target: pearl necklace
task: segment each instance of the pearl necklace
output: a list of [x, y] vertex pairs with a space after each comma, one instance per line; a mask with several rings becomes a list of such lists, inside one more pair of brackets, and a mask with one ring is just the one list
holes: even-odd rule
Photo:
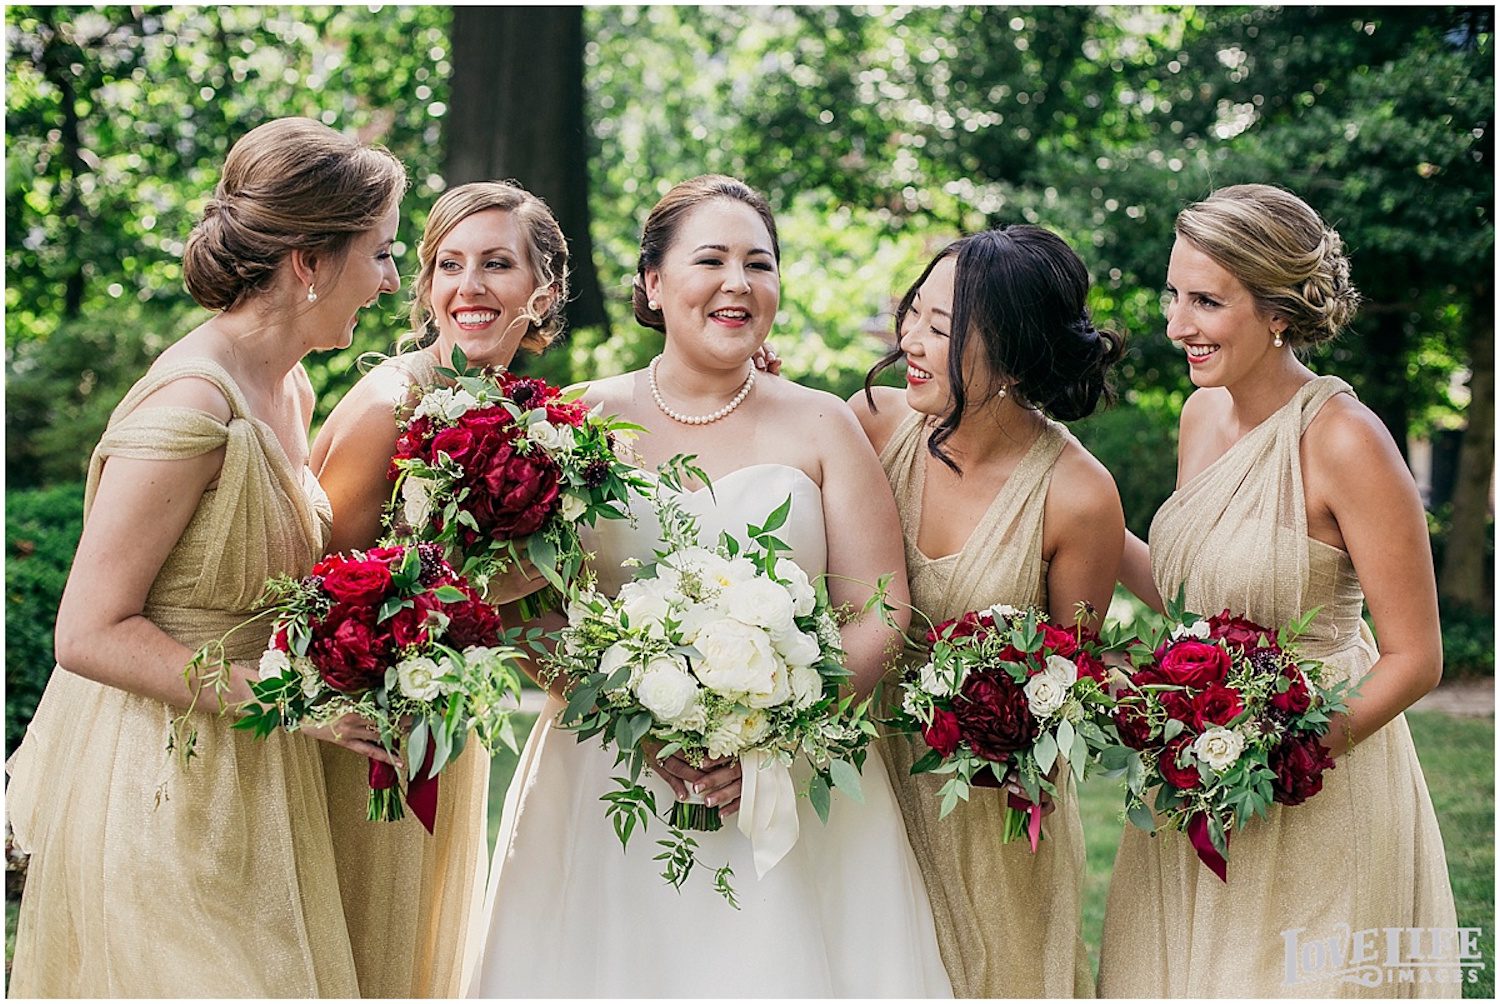
[[734, 411], [747, 397], [753, 388], [756, 377], [755, 368], [751, 366], [748, 375], [736, 395], [725, 405], [716, 411], [707, 415], [699, 416], [686, 415], [669, 407], [659, 391], [656, 379], [656, 370], [662, 356], [658, 355], [652, 361], [648, 369], [648, 382], [651, 394], [658, 409], [667, 417], [679, 423], [692, 426], [707, 425], [722, 419]]

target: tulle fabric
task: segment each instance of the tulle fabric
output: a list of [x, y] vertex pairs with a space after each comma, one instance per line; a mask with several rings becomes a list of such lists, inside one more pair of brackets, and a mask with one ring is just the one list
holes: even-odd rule
[[[1043, 822], [1044, 837], [1034, 855], [1024, 840], [1003, 844], [1004, 792], [981, 787], [944, 819], [939, 819], [941, 775], [910, 775], [910, 766], [926, 749], [921, 740], [892, 735], [879, 743], [931, 901], [943, 958], [957, 997], [1093, 997], [1093, 979], [1080, 929], [1085, 846], [1072, 775], [1064, 775], [1054, 810]], [[935, 622], [999, 603], [1046, 608], [1046, 565], [1042, 556], [1042, 519], [1055, 462], [1068, 441], [1064, 429], [1048, 422], [958, 553], [933, 560], [916, 546], [923, 504], [927, 430], [916, 412], [900, 425], [880, 456], [900, 509], [913, 604]]]
[[[1116, 858], [1104, 927], [1099, 988], [1102, 997], [1317, 997], [1458, 996], [1457, 982], [1382, 980], [1374, 987], [1287, 962], [1288, 936], [1306, 942], [1375, 928], [1453, 928], [1456, 922], [1443, 845], [1423, 774], [1403, 714], [1366, 740], [1325, 775], [1324, 790], [1299, 807], [1272, 806], [1267, 819], [1256, 819], [1231, 839], [1227, 885], [1202, 866], [1184, 835], [1165, 829], [1153, 836], [1127, 825]], [[1227, 608], [1268, 626], [1278, 626], [1314, 607], [1322, 607], [1302, 641], [1306, 655], [1326, 661], [1333, 679], [1360, 679], [1378, 656], [1373, 637], [1361, 618], [1363, 593], [1347, 553], [1308, 537], [1298, 443], [1323, 404], [1350, 387], [1335, 377], [1312, 379], [1285, 405], [1171, 497], [1153, 520], [1150, 542], [1155, 582], [1163, 597], [1173, 597], [1185, 583], [1187, 608], [1208, 615]]]

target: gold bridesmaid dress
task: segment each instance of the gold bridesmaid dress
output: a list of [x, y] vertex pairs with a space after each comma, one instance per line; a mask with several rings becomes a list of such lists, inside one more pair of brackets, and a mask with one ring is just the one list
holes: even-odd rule
[[[487, 865], [487, 805], [490, 759], [472, 735], [464, 751], [442, 774], [433, 835], [410, 812], [398, 822], [368, 822], [368, 758], [325, 742], [321, 749], [339, 885], [362, 998], [447, 998], [460, 996], [465, 967], [474, 961], [464, 955], [469, 930], [481, 924]], [[436, 382], [436, 363], [428, 351], [417, 351], [392, 357], [381, 364], [399, 369], [414, 386]]]
[[[318, 741], [279, 731], [263, 740], [230, 728], [230, 718], [197, 714], [197, 755], [186, 768], [165, 748], [174, 708], [56, 668], [10, 770], [7, 809], [17, 842], [31, 857], [18, 923], [10, 995], [25, 997], [353, 997], [359, 990], [337, 884]], [[329, 506], [308, 468], [292, 468], [270, 428], [250, 416], [242, 394], [224, 369], [205, 359], [161, 367], [138, 382], [119, 405], [91, 459], [85, 497], [87, 513], [108, 457], [174, 461], [224, 448], [223, 470], [164, 563], [147, 596], [144, 616], [192, 650], [246, 619], [269, 574], [307, 572], [326, 544]], [[135, 408], [149, 393], [182, 376], [203, 378], [220, 387], [232, 407], [227, 426], [206, 412], [180, 407]], [[270, 623], [262, 621], [233, 635], [226, 646], [230, 659], [255, 662], [266, 644]]]
[[[1080, 930], [1085, 853], [1082, 828], [1071, 775], [1064, 772], [1055, 811], [1044, 820], [1043, 839], [1034, 855], [1024, 840], [1002, 843], [1005, 798], [1002, 790], [979, 788], [943, 820], [938, 818], [940, 777], [932, 774], [910, 775], [910, 766], [926, 748], [920, 738], [893, 736], [879, 742], [903, 816], [908, 836], [926, 884], [934, 915], [941, 954], [956, 997], [1093, 997], [1093, 981]], [[1046, 564], [1042, 558], [1042, 514], [1054, 466], [1068, 439], [1065, 430], [1048, 421], [959, 553], [930, 559], [916, 546], [923, 501], [927, 433], [920, 414], [910, 415], [898, 428], [880, 456], [900, 511], [913, 604], [935, 622], [996, 604], [1046, 608]]]
[[[1404, 714], [1337, 760], [1320, 793], [1296, 808], [1273, 807], [1231, 838], [1227, 884], [1201, 865], [1184, 834], [1164, 829], [1154, 837], [1127, 825], [1115, 862], [1104, 926], [1098, 990], [1108, 997], [1334, 997], [1459, 996], [1456, 981], [1424, 982], [1420, 971], [1410, 983], [1376, 965], [1339, 964], [1331, 955], [1318, 964], [1309, 944], [1374, 930], [1384, 957], [1386, 928], [1453, 928], [1456, 922], [1441, 836]], [[1379, 656], [1371, 632], [1361, 619], [1363, 593], [1346, 552], [1308, 537], [1299, 450], [1300, 436], [1327, 400], [1351, 389], [1340, 379], [1320, 376], [1167, 500], [1153, 519], [1150, 537], [1154, 578], [1162, 596], [1173, 596], [1185, 582], [1188, 609], [1208, 615], [1227, 608], [1268, 626], [1279, 626], [1313, 607], [1323, 608], [1301, 640], [1306, 655], [1326, 662], [1332, 679], [1359, 679]]]

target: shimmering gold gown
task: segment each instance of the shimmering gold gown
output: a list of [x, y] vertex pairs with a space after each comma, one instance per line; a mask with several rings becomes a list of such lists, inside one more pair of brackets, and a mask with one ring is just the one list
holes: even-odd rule
[[[1371, 967], [1352, 967], [1348, 982], [1287, 960], [1289, 936], [1299, 945], [1367, 930], [1400, 927], [1453, 928], [1456, 922], [1441, 836], [1404, 715], [1397, 717], [1327, 772], [1323, 791], [1297, 807], [1274, 806], [1231, 838], [1227, 885], [1200, 863], [1184, 834], [1162, 829], [1154, 838], [1132, 825], [1125, 828], [1113, 872], [1102, 943], [1099, 991], [1109, 997], [1330, 996], [1458, 996], [1456, 983], [1398, 983]], [[1305, 384], [1289, 402], [1168, 499], [1152, 522], [1150, 540], [1154, 579], [1162, 596], [1173, 596], [1184, 582], [1188, 609], [1209, 615], [1226, 608], [1268, 626], [1279, 626], [1315, 606], [1323, 607], [1302, 640], [1306, 655], [1325, 661], [1333, 679], [1360, 678], [1379, 655], [1361, 615], [1363, 593], [1347, 553], [1308, 537], [1299, 451], [1300, 436], [1325, 402], [1350, 388], [1338, 378], [1320, 377]], [[1376, 987], [1351, 981], [1359, 977], [1380, 982]]]
[[[10, 762], [6, 807], [17, 841], [32, 856], [19, 918], [10, 995], [22, 997], [353, 997], [359, 990], [338, 890], [317, 741], [279, 731], [263, 741], [210, 713], [197, 714], [197, 755], [185, 769], [165, 748], [174, 708], [56, 668], [25, 738]], [[85, 496], [86, 514], [91, 506], [107, 458], [183, 460], [223, 447], [226, 453], [217, 486], [208, 491], [150, 589], [143, 614], [192, 650], [245, 619], [269, 574], [306, 572], [323, 549], [329, 526], [328, 504], [308, 468], [292, 468], [270, 428], [250, 417], [243, 396], [225, 371], [207, 360], [165, 366], [138, 382], [119, 405], [91, 459]], [[200, 376], [222, 388], [233, 413], [227, 426], [206, 412], [180, 407], [135, 407], [171, 379]], [[229, 658], [254, 661], [266, 645], [270, 624], [262, 621], [230, 637]]]
[[[328, 793], [328, 813], [343, 904], [362, 997], [459, 997], [465, 965], [473, 963], [464, 954], [469, 929], [481, 923], [487, 864], [487, 799], [490, 763], [487, 753], [472, 736], [463, 753], [446, 767], [441, 778], [434, 834], [429, 835], [413, 814], [393, 823], [367, 821], [368, 759], [329, 743], [320, 744]], [[381, 365], [398, 368], [414, 385], [428, 385], [436, 381], [436, 361], [425, 349], [392, 357]]]
[[[940, 776], [910, 774], [911, 763], [926, 749], [919, 738], [890, 737], [879, 743], [932, 904], [942, 957], [957, 997], [1093, 997], [1094, 985], [1080, 930], [1085, 854], [1082, 827], [1070, 773], [1062, 776], [1056, 810], [1043, 821], [1044, 838], [1033, 856], [1025, 840], [1003, 844], [1004, 792], [978, 788], [945, 819], [938, 819]], [[1054, 465], [1068, 439], [1061, 426], [1048, 422], [958, 554], [931, 560], [916, 546], [923, 500], [927, 432], [918, 413], [904, 420], [880, 455], [900, 511], [913, 604], [935, 622], [998, 603], [1046, 608], [1046, 565], [1042, 558], [1043, 512]]]

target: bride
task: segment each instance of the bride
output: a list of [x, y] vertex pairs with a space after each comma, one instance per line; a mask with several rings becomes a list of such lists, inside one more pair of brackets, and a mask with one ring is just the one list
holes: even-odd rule
[[[862, 804], [836, 793], [827, 825], [799, 798], [800, 839], [778, 864], [757, 881], [749, 843], [730, 819], [715, 833], [694, 833], [701, 862], [732, 864], [739, 911], [716, 895], [706, 875], [694, 874], [679, 892], [662, 881], [654, 840], [666, 832], [658, 821], [623, 853], [599, 797], [614, 788], [614, 752], [553, 726], [562, 704], [554, 694], [532, 732], [507, 798], [492, 871], [482, 962], [469, 986], [469, 996], [948, 997], [952, 990], [939, 956], [929, 903], [881, 759], [866, 759]], [[685, 494], [683, 506], [698, 515], [705, 543], [762, 520], [790, 494], [793, 507], [780, 535], [810, 576], [829, 570], [831, 600], [860, 609], [877, 577], [896, 570], [891, 599], [907, 601], [897, 510], [877, 460], [843, 401], [784, 380], [756, 379], [749, 359], [767, 336], [779, 304], [779, 254], [773, 218], [763, 197], [735, 179], [709, 175], [676, 185], [653, 210], [643, 231], [634, 304], [637, 320], [666, 334], [664, 351], [648, 368], [594, 383], [589, 399], [652, 431], [637, 444], [648, 469], [677, 454], [694, 454], [714, 487]], [[659, 543], [647, 505], [636, 504], [637, 521], [602, 521], [589, 541], [601, 591], [613, 593], [632, 574], [625, 558], [650, 560]], [[710, 761], [701, 772], [674, 756], [660, 762], [651, 780], [660, 807], [692, 786], [727, 815], [739, 808], [739, 762]], [[898, 634], [870, 614], [843, 627], [843, 643], [860, 693], [872, 690]]]

